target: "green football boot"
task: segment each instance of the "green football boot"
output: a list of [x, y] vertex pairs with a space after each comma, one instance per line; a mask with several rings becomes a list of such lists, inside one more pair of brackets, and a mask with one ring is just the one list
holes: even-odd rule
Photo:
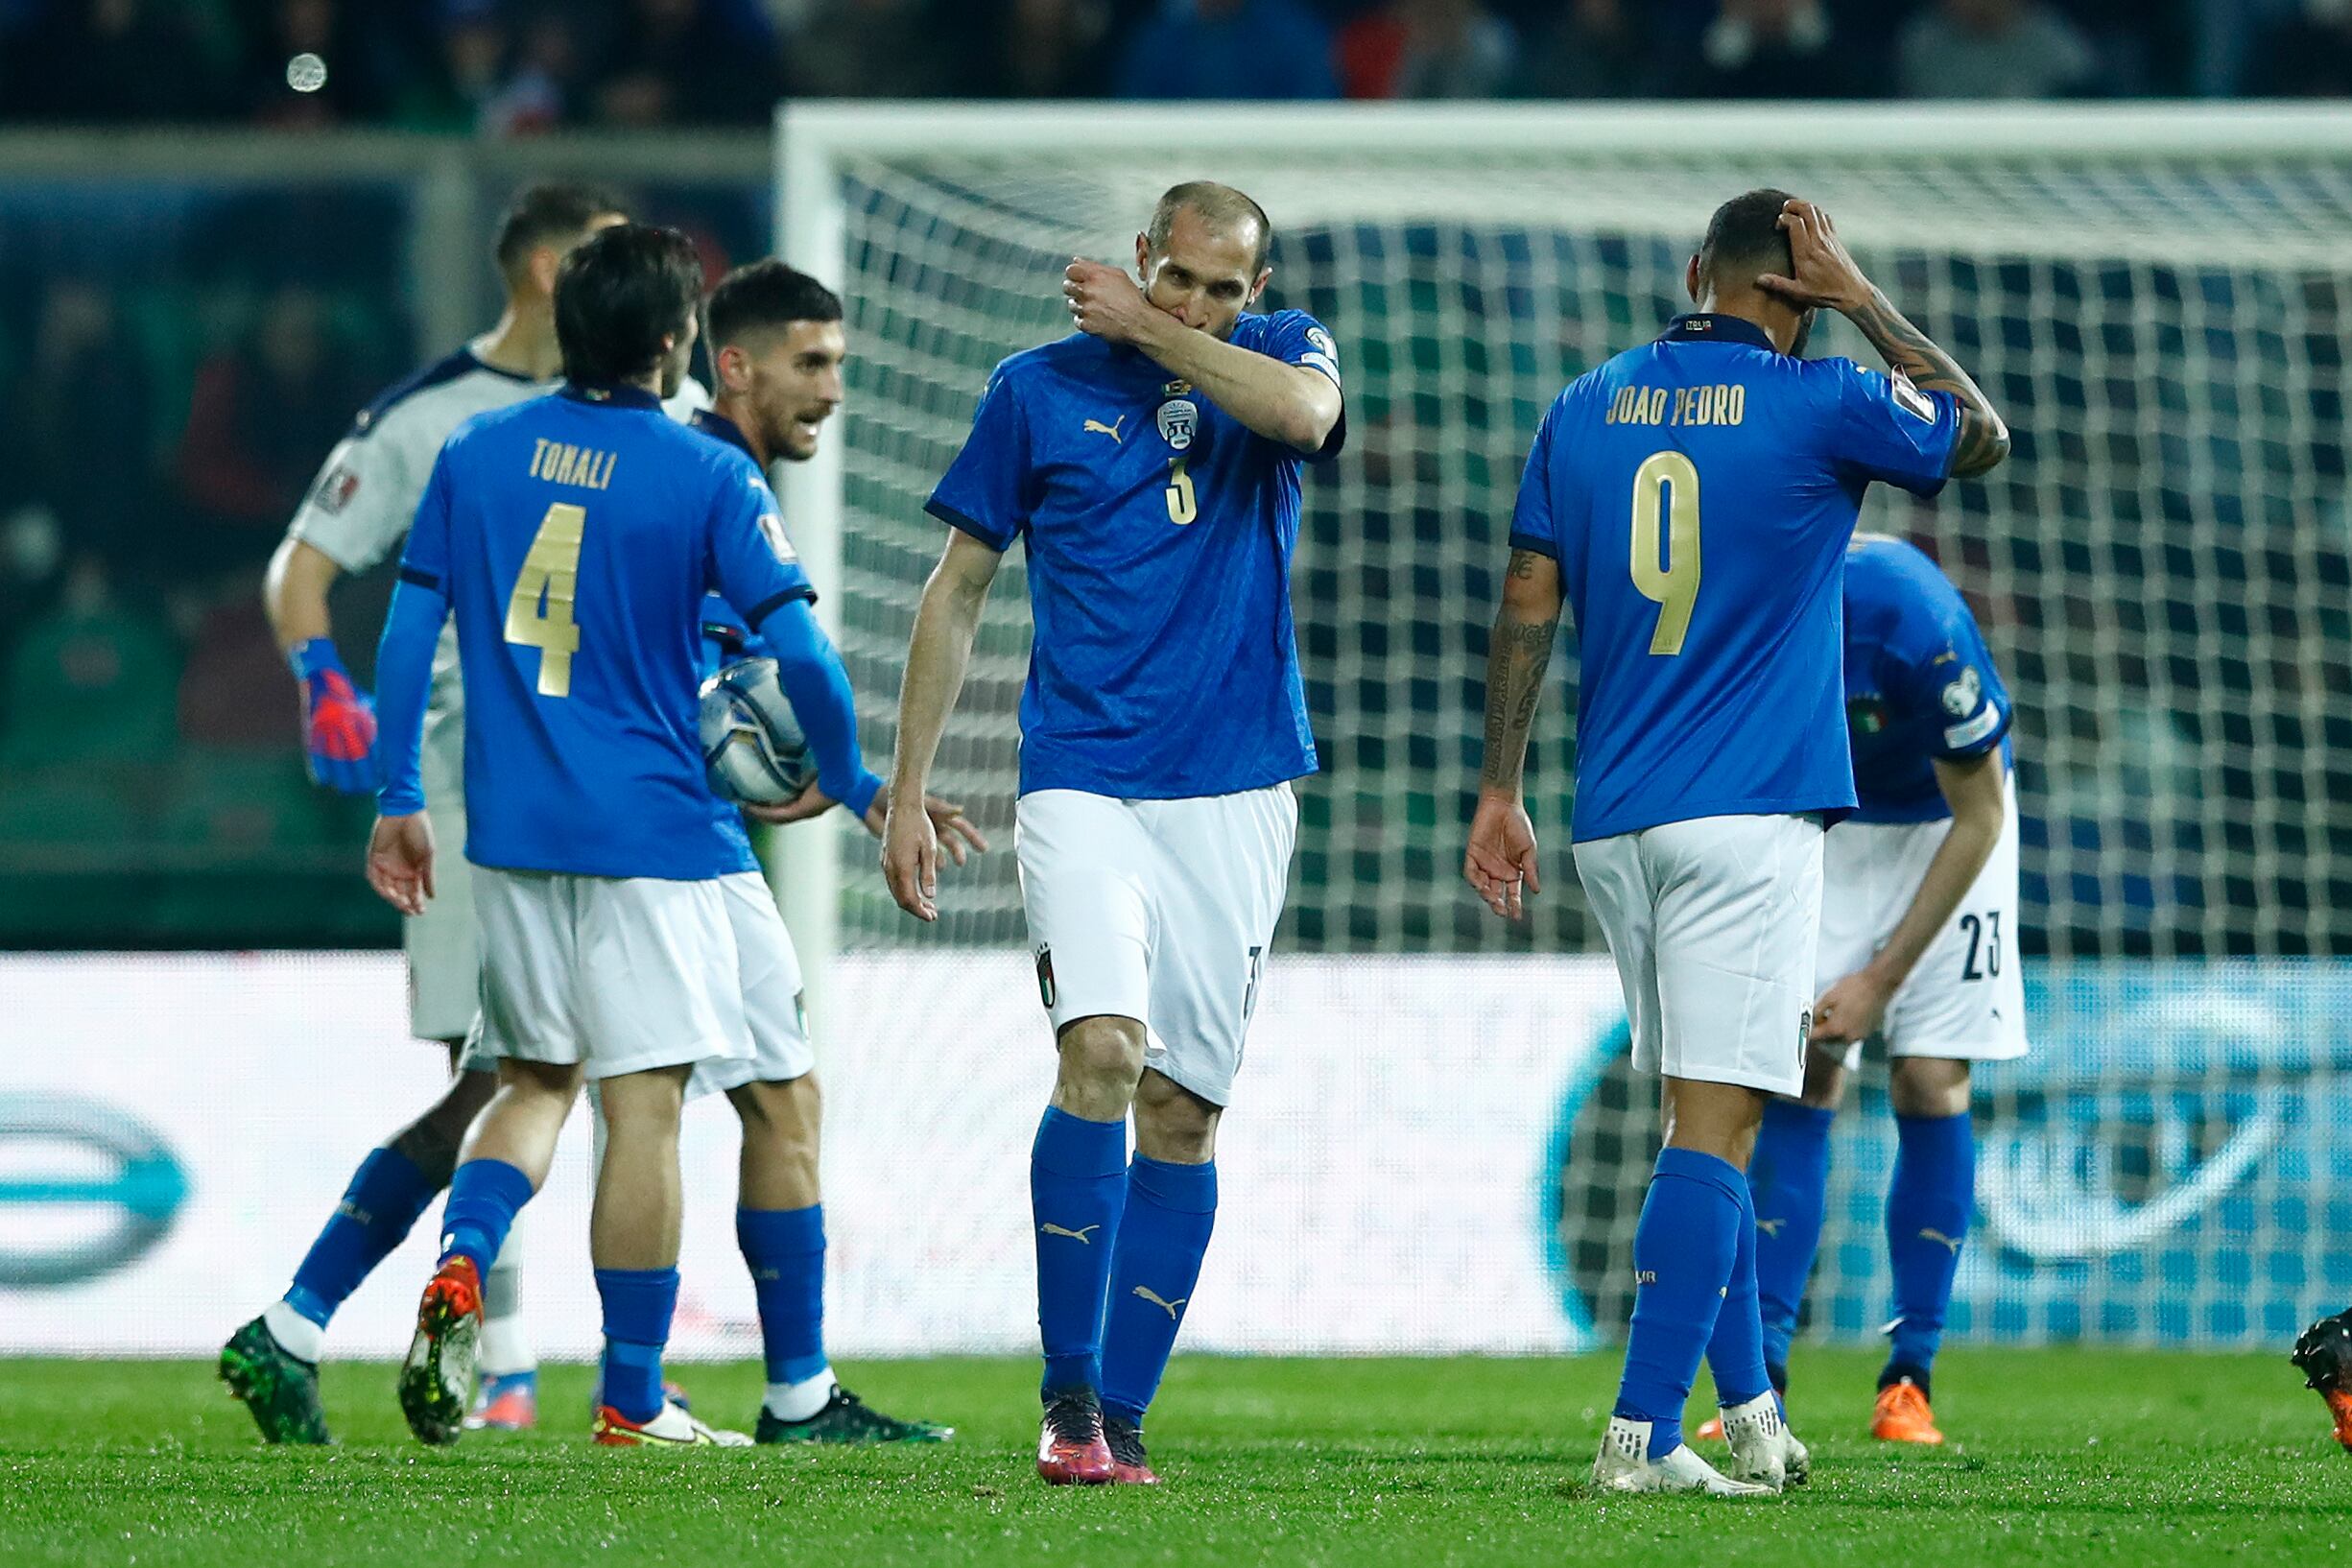
[[756, 1425], [755, 1439], [758, 1444], [811, 1443], [843, 1445], [874, 1445], [895, 1443], [929, 1443], [944, 1441], [954, 1436], [952, 1428], [926, 1422], [898, 1420], [875, 1411], [837, 1383], [825, 1407], [806, 1419], [786, 1422], [762, 1406]]
[[256, 1318], [242, 1327], [221, 1350], [218, 1373], [235, 1397], [246, 1405], [266, 1441], [273, 1443], [325, 1444], [331, 1441], [319, 1394], [317, 1366], [292, 1356], [272, 1334], [263, 1319]]

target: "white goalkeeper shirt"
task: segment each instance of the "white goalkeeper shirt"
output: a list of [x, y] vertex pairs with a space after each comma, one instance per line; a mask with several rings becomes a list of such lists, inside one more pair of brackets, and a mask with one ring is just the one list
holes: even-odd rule
[[[396, 383], [356, 416], [350, 430], [330, 453], [290, 525], [289, 535], [322, 553], [347, 575], [367, 572], [395, 553], [409, 531], [441, 446], [457, 427], [475, 415], [546, 393], [561, 384], [558, 380], [535, 380], [485, 364], [471, 344]], [[456, 747], [463, 728], [463, 702], [454, 622], [445, 628], [436, 653], [424, 745], [428, 750]], [[682, 422], [710, 402], [706, 391], [690, 376], [664, 409]]]

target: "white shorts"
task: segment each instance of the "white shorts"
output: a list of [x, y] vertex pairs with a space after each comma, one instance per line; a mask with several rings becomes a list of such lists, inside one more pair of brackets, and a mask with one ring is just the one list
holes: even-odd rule
[[422, 915], [403, 919], [403, 945], [408, 961], [411, 1032], [417, 1039], [447, 1040], [467, 1037], [475, 1023], [481, 985], [481, 957], [470, 864], [463, 857], [467, 825], [463, 792], [462, 714], [431, 716], [421, 752], [421, 775], [435, 844], [436, 893]]
[[1296, 797], [1288, 783], [1225, 796], [1166, 800], [1125, 800], [1077, 791], [1048, 790], [1024, 795], [1017, 805], [1016, 857], [1041, 995], [1057, 1030], [1079, 1018], [1105, 1014], [1140, 1020], [1147, 1028], [1146, 1065], [1214, 1105], [1227, 1105], [1258, 995], [1265, 959], [1282, 908], [1297, 822]]
[[[2015, 952], [2018, 899], [2018, 816], [2012, 777], [2001, 837], [1976, 882], [1889, 1005], [1880, 1033], [1890, 1055], [1969, 1060], [2009, 1060], [2027, 1054], [2022, 981]], [[1894, 932], [1950, 828], [1949, 819], [1918, 823], [1843, 823], [1829, 835], [1825, 854], [1825, 888], [1817, 976], [1819, 990], [1862, 967]], [[1844, 1052], [1849, 1069], [1860, 1063], [1859, 1042]]]
[[738, 981], [749, 1047], [748, 1057], [707, 1060], [698, 1065], [687, 1091], [688, 1098], [728, 1090], [752, 1082], [780, 1082], [798, 1079], [814, 1069], [814, 1054], [806, 1023], [802, 970], [769, 885], [757, 874], [721, 878], [724, 900], [736, 949]]
[[480, 1056], [582, 1066], [590, 1080], [721, 1059], [748, 1059], [751, 1053], [726, 883], [748, 882], [765, 897], [765, 886], [753, 872], [705, 880], [621, 879], [475, 867], [475, 890], [484, 956]]
[[1785, 1096], [1801, 1092], [1821, 904], [1824, 832], [1817, 819], [1794, 816], [1724, 816], [1675, 822], [1574, 845], [1577, 870], [1614, 957], [1625, 993], [1636, 1068], [1677, 1079], [1736, 1084]]

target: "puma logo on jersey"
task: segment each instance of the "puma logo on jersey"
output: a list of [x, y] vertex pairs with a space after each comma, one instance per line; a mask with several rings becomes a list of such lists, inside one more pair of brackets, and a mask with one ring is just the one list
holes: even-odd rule
[[1919, 1239], [1932, 1241], [1947, 1247], [1956, 1256], [1963, 1247], [1961, 1239], [1950, 1236], [1936, 1229], [1931, 1227], [1922, 1229], [1917, 1232]]
[[1759, 1219], [1756, 1223], [1756, 1228], [1765, 1235], [1777, 1238], [1787, 1222], [1782, 1217], [1769, 1220]]
[[1104, 434], [1111, 438], [1115, 443], [1122, 443], [1121, 430], [1128, 416], [1121, 416], [1117, 421], [1107, 425], [1089, 417], [1084, 422], [1084, 432]]
[[1178, 1310], [1189, 1298], [1180, 1298], [1172, 1302], [1162, 1297], [1148, 1287], [1136, 1286], [1130, 1294], [1164, 1310], [1174, 1321], [1178, 1319]]
[[1058, 1236], [1077, 1240], [1082, 1245], [1091, 1245], [1090, 1238], [1092, 1232], [1103, 1227], [1099, 1224], [1075, 1229], [1067, 1228], [1052, 1223], [1045, 1223], [1040, 1225], [1040, 1233], [1049, 1236]]

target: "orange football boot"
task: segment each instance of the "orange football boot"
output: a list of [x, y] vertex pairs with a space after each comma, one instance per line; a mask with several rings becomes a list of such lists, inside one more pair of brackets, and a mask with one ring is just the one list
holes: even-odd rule
[[2352, 1452], [2352, 1310], [2314, 1323], [2296, 1342], [2292, 1358], [2293, 1365], [2306, 1375], [2307, 1386], [2320, 1393], [2332, 1416], [2335, 1437], [2343, 1448]]
[[1720, 1414], [1710, 1417], [1698, 1428], [1692, 1435], [1694, 1440], [1721, 1441], [1724, 1439], [1724, 1429], [1722, 1419]]
[[1879, 1390], [1870, 1425], [1871, 1436], [1882, 1440], [1933, 1446], [1944, 1443], [1944, 1435], [1936, 1428], [1927, 1397], [1910, 1378], [1904, 1378]]

